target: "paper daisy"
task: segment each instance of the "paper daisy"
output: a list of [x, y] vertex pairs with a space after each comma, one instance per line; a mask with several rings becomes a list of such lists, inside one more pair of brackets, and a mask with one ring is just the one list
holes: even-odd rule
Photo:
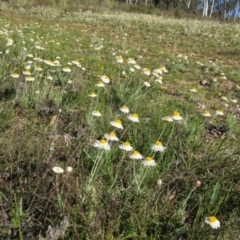
[[211, 117], [211, 113], [207, 110], [206, 109], [202, 115], [206, 117]]
[[66, 169], [66, 172], [71, 173], [73, 170], [74, 169], [70, 166], [69, 165]]
[[78, 60], [75, 60], [71, 62], [73, 63], [73, 64], [77, 66], [81, 66], [81, 65]]
[[151, 157], [146, 157], [146, 159], [141, 163], [145, 166], [155, 166], [156, 164], [155, 160]]
[[216, 110], [216, 115], [219, 116], [223, 116], [224, 114], [223, 110]]
[[102, 82], [106, 83], [104, 84], [109, 84], [110, 82], [110, 80], [108, 76], [106, 75], [102, 75], [101, 78]]
[[236, 103], [239, 101], [236, 99], [230, 99], [231, 102]]
[[151, 73], [150, 69], [146, 68], [143, 68], [143, 73], [148, 76], [152, 75], [151, 74]]
[[53, 79], [53, 77], [51, 76], [47, 76], [47, 80], [52, 81]]
[[134, 67], [135, 69], [140, 70], [141, 68], [141, 66], [137, 64], [135, 64]]
[[168, 71], [165, 66], [163, 66], [159, 68], [165, 73], [168, 73]]
[[134, 58], [128, 58], [127, 61], [128, 64], [136, 64], [136, 62]]
[[133, 152], [133, 153], [129, 155], [130, 160], [131, 159], [138, 160], [143, 159], [143, 156], [136, 150], [134, 151]]
[[100, 81], [95, 85], [98, 87], [105, 87], [105, 84], [101, 81]]
[[109, 141], [119, 141], [119, 138], [117, 137], [115, 132], [112, 132], [104, 134], [104, 137]]
[[92, 112], [92, 115], [97, 117], [101, 117], [103, 115], [98, 111], [96, 110]]
[[[54, 66], [59, 66], [60, 68], [61, 65], [59, 61], [58, 60], [54, 60], [53, 65]], [[68, 67], [64, 68], [65, 70], [65, 72], [71, 72], [71, 69]], [[64, 71], [64, 70], [63, 69], [63, 71]]]
[[104, 139], [99, 140], [101, 141], [97, 140], [96, 141], [93, 146], [97, 148], [106, 150], [110, 150], [110, 146], [106, 140]]
[[125, 113], [129, 113], [129, 108], [125, 105], [121, 107], [120, 110], [121, 112]]
[[123, 129], [122, 121], [118, 119], [117, 119], [114, 121], [110, 122], [111, 125], [117, 128], [122, 129]]
[[130, 142], [127, 141], [125, 142], [120, 145], [119, 146], [120, 149], [127, 151], [132, 151], [133, 149], [133, 148], [130, 143]]
[[32, 75], [31, 74], [30, 70], [26, 70], [22, 72], [24, 73], [23, 74], [28, 76]]
[[161, 141], [156, 141], [155, 144], [154, 143], [151, 147], [152, 151], [157, 152], [164, 152], [166, 148], [166, 147], [163, 146]]
[[192, 88], [188, 90], [191, 92], [197, 93], [198, 92], [196, 88]]
[[123, 63], [124, 62], [122, 56], [117, 56], [116, 59], [117, 63]]
[[13, 78], [19, 78], [19, 74], [15, 73], [14, 73], [10, 76]]
[[173, 122], [173, 120], [170, 116], [166, 116], [161, 119], [168, 122]]
[[181, 117], [179, 112], [178, 111], [174, 111], [172, 118], [174, 120], [179, 121], [183, 120], [183, 117]]
[[158, 68], [153, 70], [153, 75], [155, 76], [162, 75], [163, 72], [162, 68]]
[[34, 69], [37, 71], [42, 71], [43, 69], [39, 66], [38, 66]]
[[54, 62], [50, 60], [44, 60], [44, 63], [50, 66], [55, 66]]
[[228, 101], [227, 97], [223, 96], [222, 95], [221, 99], [227, 102]]
[[155, 82], [156, 82], [160, 84], [164, 83], [162, 81], [162, 77], [161, 76], [157, 78], [156, 77]]
[[97, 97], [97, 93], [96, 95], [93, 91], [92, 93], [87, 96], [89, 96], [93, 98]]
[[130, 114], [128, 117], [128, 119], [132, 121], [133, 122], [139, 122], [139, 119], [138, 114], [134, 113], [135, 114]]
[[[64, 71], [62, 72], [70, 73], [71, 71], [72, 70], [68, 67], [66, 67], [62, 69]], [[54, 64], [55, 66], [55, 63]]]
[[30, 76], [27, 76], [25, 79], [25, 80], [30, 82], [35, 81], [35, 78]]
[[58, 166], [52, 168], [53, 172], [58, 173], [62, 173], [65, 171], [60, 167], [56, 167]]
[[150, 83], [148, 82], [144, 82], [144, 84], [146, 87], [150, 87]]
[[206, 223], [210, 225], [213, 229], [217, 229], [220, 228], [220, 224], [221, 225], [219, 220], [214, 216], [209, 216], [211, 217], [206, 217], [205, 220]]

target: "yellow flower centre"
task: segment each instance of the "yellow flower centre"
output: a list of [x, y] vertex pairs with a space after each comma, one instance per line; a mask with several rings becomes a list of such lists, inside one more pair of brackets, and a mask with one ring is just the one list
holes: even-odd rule
[[133, 153], [133, 155], [139, 155], [139, 153], [136, 149]]
[[209, 218], [209, 222], [213, 223], [217, 221], [217, 218], [214, 216], [210, 216]]
[[147, 156], [146, 161], [152, 161], [152, 157], [148, 157]]
[[108, 142], [104, 139], [101, 139], [100, 142], [102, 145], [106, 144]]
[[127, 141], [125, 142], [124, 143], [125, 146], [130, 146], [130, 142]]
[[162, 146], [162, 142], [160, 141], [156, 141], [155, 145], [160, 146]]
[[207, 110], [203, 113], [208, 114], [209, 114], [211, 113]]
[[116, 133], [114, 132], [110, 132], [110, 136], [113, 137], [117, 136], [116, 135]]
[[121, 108], [126, 109], [127, 109], [129, 108], [125, 105]]
[[180, 113], [176, 111], [174, 111], [173, 115], [176, 117], [180, 116]]
[[121, 120], [117, 119], [115, 121], [116, 124], [122, 124]]
[[135, 113], [131, 115], [133, 116], [131, 117], [138, 118], [138, 114]]

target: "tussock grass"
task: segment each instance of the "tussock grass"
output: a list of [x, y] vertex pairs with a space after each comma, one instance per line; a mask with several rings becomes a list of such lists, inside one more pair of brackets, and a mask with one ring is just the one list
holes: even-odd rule
[[[120, 13], [74, 12], [42, 7], [16, 9], [2, 4], [2, 14], [0, 18], [0, 94], [1, 192], [0, 203], [2, 211], [0, 239], [57, 239], [61, 237], [67, 239], [239, 239], [239, 119], [240, 76], [237, 38], [240, 34], [239, 24], [222, 24], [215, 22], [166, 18], [141, 14]], [[128, 141], [144, 158], [134, 161], [128, 152], [119, 148], [120, 144]], [[221, 229], [212, 229], [204, 221], [207, 216], [216, 216], [221, 223]], [[120, 141], [103, 141], [105, 133], [115, 132]], [[162, 152], [154, 152], [151, 147], [158, 139], [166, 149]], [[97, 86], [106, 74], [111, 81], [103, 87]], [[110, 124], [117, 119], [122, 120], [123, 130]], [[183, 120], [163, 121], [165, 115], [179, 119], [178, 112]], [[139, 122], [131, 122], [129, 114], [138, 114]], [[144, 166], [146, 157], [152, 157], [152, 166]], [[122, 113], [120, 108], [125, 105], [129, 107], [130, 113]], [[122, 56], [124, 63], [118, 63], [116, 56]], [[56, 166], [65, 173], [54, 173]], [[93, 113], [98, 110], [102, 116], [97, 118]], [[218, 116], [216, 110], [222, 110], [224, 114]], [[207, 109], [211, 117], [203, 116]], [[137, 63], [128, 63], [132, 57]], [[109, 143], [110, 151], [95, 147], [107, 148]], [[66, 170], [70, 166], [74, 168], [72, 172]], [[95, 93], [97, 97], [90, 97], [91, 93]]]

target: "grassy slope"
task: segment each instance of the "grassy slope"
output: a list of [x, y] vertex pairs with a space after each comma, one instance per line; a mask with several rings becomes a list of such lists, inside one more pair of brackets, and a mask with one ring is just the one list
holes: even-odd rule
[[[233, 103], [230, 99], [240, 100], [239, 42], [240, 28], [235, 24], [222, 24], [215, 22], [166, 19], [147, 15], [119, 14], [66, 13], [51, 9], [38, 8], [20, 11], [5, 9], [1, 12], [1, 64], [0, 108], [1, 154], [1, 196], [0, 201], [2, 212], [0, 220], [1, 228], [0, 233], [1, 239], [37, 239], [38, 233], [45, 237], [48, 225], [57, 226], [66, 215], [71, 223], [65, 234], [66, 239], [237, 239], [239, 235], [239, 115], [240, 111], [238, 103]], [[156, 167], [143, 167], [140, 161], [129, 160], [128, 154], [120, 150], [118, 144], [112, 144], [111, 151], [106, 152], [93, 147], [95, 140], [114, 129], [109, 123], [119, 117], [123, 122], [124, 130], [115, 130], [121, 141], [128, 141], [145, 156], [153, 156], [157, 163]], [[152, 70], [165, 65], [169, 73], [163, 73], [163, 84], [156, 83], [154, 76], [148, 77], [138, 70], [132, 73], [126, 59], [132, 56], [142, 68], [146, 67]], [[132, 113], [139, 113], [140, 123], [132, 123], [118, 110], [124, 104], [128, 105]], [[205, 216], [216, 215], [222, 223], [221, 229], [214, 230], [204, 223]], [[163, 121], [162, 117], [172, 114], [177, 109], [185, 119], [181, 122], [168, 123]], [[150, 147], [159, 138], [167, 148], [163, 154], [151, 152]], [[26, 55], [31, 54], [45, 60], [55, 60], [58, 56], [62, 67], [51, 67], [43, 62]], [[74, 172], [56, 175], [51, 169], [55, 166], [73, 166]], [[104, 73], [110, 77], [111, 84], [100, 90], [95, 85]], [[36, 81], [27, 82], [24, 73], [26, 65], [31, 65], [31, 71]], [[91, 115], [92, 110], [99, 110], [103, 115], [99, 120]], [[212, 117], [206, 118], [201, 115], [206, 108], [212, 113]], [[120, 54], [126, 62], [122, 65], [116, 63], [116, 58]], [[214, 116], [217, 109], [224, 110], [225, 116]], [[94, 91], [98, 94], [97, 99], [92, 99], [87, 95]], [[6, 47], [8, 37], [14, 40], [13, 46]], [[82, 67], [68, 64], [74, 60], [78, 60]], [[72, 73], [65, 73], [61, 70], [69, 65]], [[195, 186], [196, 178], [203, 182], [199, 188]], [[10, 76], [15, 71], [20, 75], [16, 80]], [[199, 92], [193, 93], [188, 90], [195, 86]], [[36, 66], [42, 66], [42, 73], [34, 70]], [[54, 115], [58, 117], [53, 124], [49, 124]], [[35, 49], [35, 45], [42, 46], [44, 50]], [[143, 86], [146, 81], [150, 83], [150, 88]], [[160, 186], [156, 183], [160, 179], [164, 183]], [[227, 102], [220, 97], [227, 96]], [[99, 51], [94, 48], [104, 46]], [[53, 80], [46, 79], [51, 74]]]

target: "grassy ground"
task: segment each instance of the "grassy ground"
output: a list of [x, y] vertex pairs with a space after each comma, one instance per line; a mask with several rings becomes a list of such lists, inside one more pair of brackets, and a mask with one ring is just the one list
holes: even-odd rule
[[[0, 239], [7, 239], [70, 239], [239, 239], [240, 210], [239, 151], [240, 129], [239, 125], [240, 109], [239, 105], [240, 95], [240, 25], [191, 20], [177, 20], [140, 14], [77, 12], [73, 13], [47, 8], [16, 9], [2, 6], [0, 18], [0, 124], [0, 163], [1, 175], [0, 207]], [[216, 216], [221, 223], [221, 228], [213, 229], [205, 223], [205, 217]], [[158, 139], [166, 148], [164, 152], [155, 152], [151, 147]], [[163, 121], [164, 116], [174, 116], [178, 111], [183, 120]], [[120, 141], [104, 141], [109, 132], [115, 132]], [[133, 160], [131, 156], [133, 149], [142, 153], [143, 159]], [[128, 152], [118, 147], [126, 141], [134, 148]], [[147, 156], [157, 161], [155, 166], [144, 166]], [[110, 123], [118, 119], [122, 121], [123, 129], [117, 128]], [[111, 81], [102, 87], [97, 86], [101, 78], [106, 81], [106, 74]], [[128, 116], [135, 113], [139, 115], [139, 122], [132, 122]], [[129, 107], [130, 113], [124, 113], [119, 110], [124, 105]], [[54, 173], [53, 167], [59, 167], [65, 173]], [[101, 117], [94, 116], [93, 111], [100, 111]], [[109, 151], [95, 146], [110, 147]], [[207, 110], [211, 113], [209, 117], [204, 116]], [[116, 62], [122, 56], [124, 63]], [[148, 164], [153, 163], [148, 157]]]

